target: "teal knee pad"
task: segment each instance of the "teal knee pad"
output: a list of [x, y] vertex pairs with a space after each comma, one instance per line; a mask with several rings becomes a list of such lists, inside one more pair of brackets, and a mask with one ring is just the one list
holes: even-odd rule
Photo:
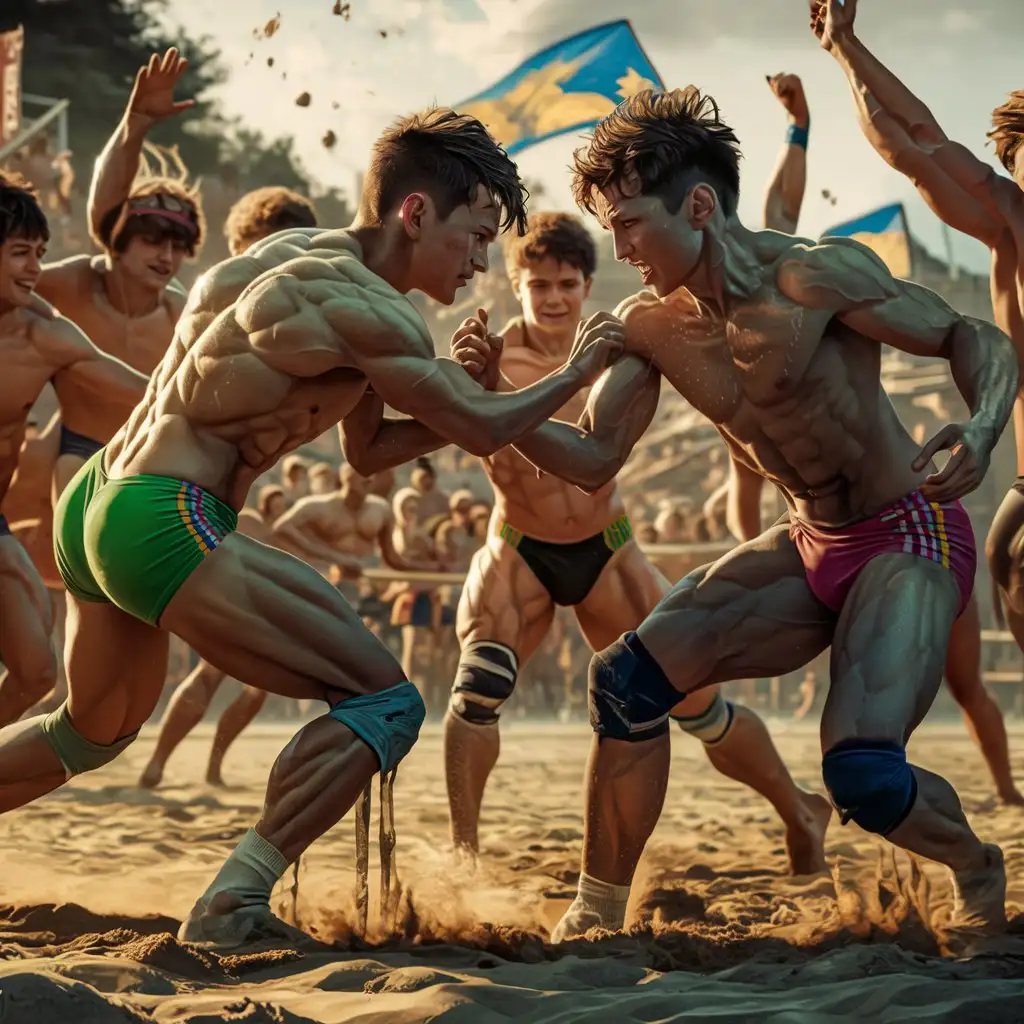
[[58, 709], [44, 718], [42, 725], [43, 732], [65, 769], [67, 779], [99, 768], [115, 760], [137, 737], [138, 731], [120, 739], [109, 745], [96, 744], [84, 738], [75, 728], [70, 719], [66, 700]]
[[380, 762], [382, 772], [391, 771], [408, 753], [416, 741], [426, 713], [425, 705], [416, 687], [411, 682], [405, 681], [380, 692], [345, 699], [333, 705], [328, 715], [349, 728], [374, 751]]

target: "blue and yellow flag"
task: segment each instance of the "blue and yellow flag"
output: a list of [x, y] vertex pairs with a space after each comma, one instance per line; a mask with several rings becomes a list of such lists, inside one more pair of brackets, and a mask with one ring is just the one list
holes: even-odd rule
[[894, 277], [909, 278], [912, 272], [912, 256], [910, 238], [905, 211], [902, 203], [897, 202], [836, 226], [823, 233], [823, 237], [833, 236], [850, 237], [872, 249], [887, 265]]
[[563, 40], [530, 57], [496, 85], [456, 106], [459, 112], [478, 117], [510, 154], [562, 133], [593, 127], [624, 99], [646, 89], [664, 89], [663, 82], [645, 54], [628, 20], [621, 20], [592, 28]]

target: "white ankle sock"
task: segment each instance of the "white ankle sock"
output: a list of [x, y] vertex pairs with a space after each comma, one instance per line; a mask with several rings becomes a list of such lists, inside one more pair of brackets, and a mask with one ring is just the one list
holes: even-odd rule
[[600, 917], [602, 926], [610, 930], [621, 930], [624, 923], [626, 909], [631, 886], [619, 886], [599, 880], [581, 872], [578, 885], [577, 902]]
[[274, 886], [290, 864], [277, 849], [251, 827], [244, 835], [223, 865], [203, 897], [207, 902], [220, 892], [228, 891], [241, 898], [243, 906], [260, 905], [269, 905], [269, 898]]

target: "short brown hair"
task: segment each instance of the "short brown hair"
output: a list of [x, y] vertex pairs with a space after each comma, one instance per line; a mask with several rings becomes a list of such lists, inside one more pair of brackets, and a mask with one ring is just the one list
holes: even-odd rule
[[281, 486], [273, 484], [269, 484], [260, 488], [257, 499], [257, 509], [266, 522], [268, 516], [270, 503], [275, 498], [279, 497], [283, 499], [286, 497], [284, 490]]
[[[183, 244], [189, 256], [195, 256], [202, 244], [206, 226], [201, 204], [195, 190], [172, 178], [166, 177], [146, 177], [133, 186], [126, 202], [106, 212], [101, 219], [98, 234], [93, 235], [94, 240], [110, 255], [125, 252], [133, 237], [157, 232], [163, 238], [170, 238]], [[161, 197], [158, 202], [163, 206], [182, 206], [187, 217], [194, 225], [194, 232], [178, 220], [161, 217], [158, 212], [137, 214], [132, 212], [132, 203], [151, 197]], [[168, 197], [172, 203], [167, 203], [162, 197]], [[173, 207], [169, 212], [178, 213]]]
[[498, 208], [502, 231], [515, 226], [519, 233], [525, 230], [527, 190], [520, 179], [516, 165], [479, 120], [447, 108], [434, 107], [395, 121], [373, 145], [360, 203], [360, 219], [374, 225], [383, 223], [384, 218], [412, 192], [423, 191], [431, 197], [442, 219], [446, 219], [457, 207], [472, 203], [481, 184], [488, 190]]
[[514, 281], [527, 265], [551, 257], [559, 263], [565, 263], [582, 272], [584, 279], [591, 279], [596, 269], [597, 257], [596, 246], [592, 237], [580, 219], [568, 213], [547, 212], [530, 215], [525, 235], [510, 238], [506, 244], [505, 257], [508, 274]]
[[736, 211], [739, 195], [739, 142], [733, 130], [722, 121], [716, 101], [693, 86], [668, 92], [642, 91], [627, 99], [597, 125], [591, 142], [574, 153], [573, 190], [577, 205], [591, 213], [596, 213], [594, 190], [621, 183], [631, 169], [638, 175], [642, 194], [660, 197], [669, 213], [676, 214], [692, 185], [705, 181], [714, 187], [727, 217]]
[[39, 204], [35, 191], [31, 184], [18, 174], [0, 173], [0, 244], [13, 237], [34, 241], [41, 240], [45, 242], [49, 240], [50, 234], [46, 216]]
[[314, 206], [309, 200], [293, 190], [278, 186], [268, 186], [251, 191], [241, 197], [232, 207], [225, 222], [224, 233], [233, 256], [240, 254], [257, 242], [277, 232], [292, 228], [311, 228], [317, 226], [317, 218]]
[[1024, 139], [1024, 90], [1017, 90], [1010, 93], [1007, 102], [994, 110], [992, 114], [993, 129], [987, 134], [995, 144], [997, 156], [1006, 170], [1012, 173], [1015, 156]]

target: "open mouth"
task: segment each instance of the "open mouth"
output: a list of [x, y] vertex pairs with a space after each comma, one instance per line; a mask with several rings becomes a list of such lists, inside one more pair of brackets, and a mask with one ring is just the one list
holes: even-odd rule
[[16, 287], [25, 291], [29, 292], [33, 291], [37, 282], [36, 278], [31, 280], [19, 280], [13, 281]]
[[157, 277], [170, 277], [172, 272], [171, 267], [155, 266], [150, 265], [149, 268]]

